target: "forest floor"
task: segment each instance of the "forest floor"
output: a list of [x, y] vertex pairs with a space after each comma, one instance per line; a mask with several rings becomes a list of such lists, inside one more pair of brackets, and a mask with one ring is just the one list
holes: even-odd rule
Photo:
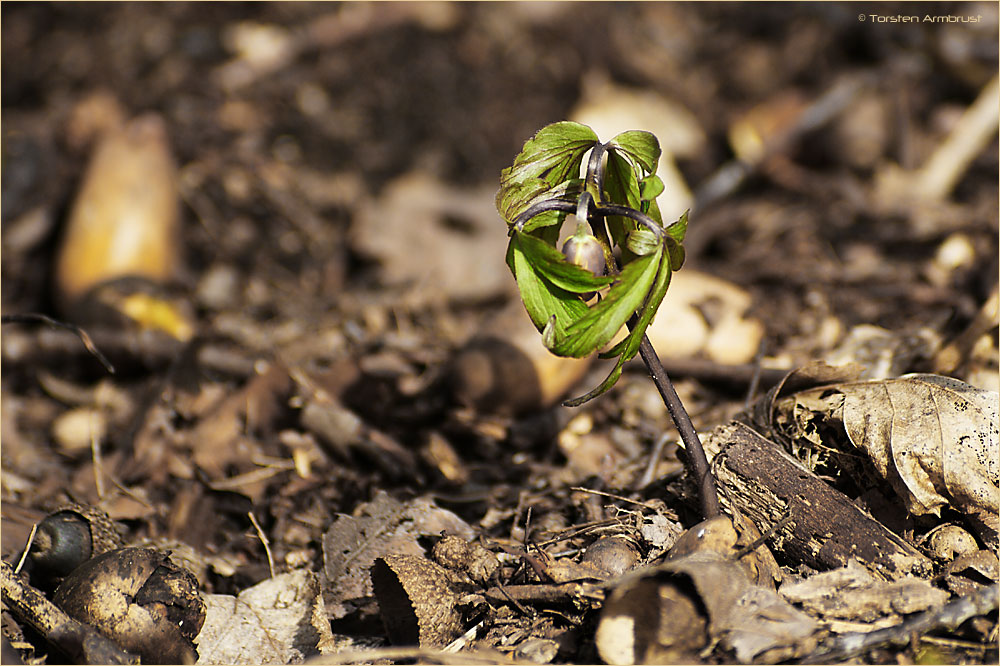
[[[998, 253], [997, 5], [993, 3], [526, 3], [4, 3], [2, 7], [2, 309], [4, 316], [41, 314], [80, 326], [116, 371], [112, 374], [72, 331], [33, 321], [4, 322], [2, 342], [2, 556], [16, 566], [34, 524], [67, 502], [99, 507], [118, 523], [125, 540], [187, 553], [205, 597], [240, 595], [273, 579], [307, 599], [289, 634], [256, 615], [270, 648], [242, 635], [195, 639], [203, 663], [389, 660], [585, 663], [637, 659], [724, 663], [819, 658], [840, 634], [889, 628], [996, 584], [995, 515], [949, 483], [928, 482], [944, 503], [924, 512], [863, 453], [829, 453], [847, 442], [850, 419], [827, 402], [832, 390], [849, 404], [858, 381], [891, 382], [910, 372], [948, 376], [987, 405], [984, 419], [940, 427], [945, 444], [929, 467], [949, 466], [948, 437], [996, 437]], [[908, 596], [876, 586], [920, 580], [925, 601], [908, 608], [831, 609], [800, 588], [839, 560], [802, 556], [791, 508], [749, 512], [738, 468], [718, 469], [724, 507], [746, 513], [774, 557], [782, 602], [808, 630], [776, 629], [755, 648], [722, 630], [706, 598], [691, 606], [712, 620], [671, 649], [664, 592], [635, 594], [662, 616], [637, 618], [634, 653], [610, 639], [601, 614], [622, 579], [571, 569], [595, 540], [615, 537], [630, 570], [661, 565], [680, 533], [701, 520], [674, 427], [644, 367], [634, 361], [613, 391], [576, 409], [558, 402], [591, 390], [609, 370], [600, 360], [548, 364], [505, 263], [506, 227], [493, 206], [501, 172], [540, 127], [566, 118], [592, 125], [604, 141], [623, 129], [650, 129], [664, 148], [664, 220], [691, 208], [686, 260], [649, 334], [699, 432], [728, 440], [738, 419], [786, 450], [928, 566], [851, 579], [854, 588]], [[868, 663], [997, 663], [997, 613], [994, 605], [951, 627], [943, 622], [838, 658]], [[426, 620], [396, 556], [424, 563], [444, 532], [485, 547], [491, 576], [466, 571], [443, 620], [431, 599]], [[65, 658], [9, 607], [5, 587], [3, 634], [26, 664]], [[136, 162], [113, 158], [98, 171], [97, 149], [137, 117]], [[87, 205], [122, 238], [87, 241], [69, 229]], [[118, 283], [102, 298], [102, 269], [130, 252], [141, 284]], [[818, 362], [858, 364], [852, 376], [819, 372], [796, 385], [782, 376]], [[420, 649], [385, 647], [408, 628], [392, 614], [413, 614]], [[155, 299], [135, 323], [120, 313], [137, 287]], [[19, 581], [49, 590], [30, 557]], [[934, 546], [945, 524], [965, 546]], [[996, 461], [980, 460], [983, 478], [997, 490]], [[888, 444], [900, 461], [916, 446], [897, 438]], [[471, 629], [457, 654], [437, 650]], [[846, 583], [824, 579], [828, 594], [845, 595]], [[131, 231], [114, 227], [114, 215], [134, 216]], [[146, 247], [129, 246], [145, 233], [158, 240]]]

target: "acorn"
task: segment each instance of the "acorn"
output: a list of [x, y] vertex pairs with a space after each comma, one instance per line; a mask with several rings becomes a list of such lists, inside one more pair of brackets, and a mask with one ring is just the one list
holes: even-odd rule
[[144, 663], [180, 664], [196, 662], [198, 657], [193, 641], [200, 631], [205, 619], [206, 607], [199, 593], [197, 580], [192, 573], [174, 564], [168, 555], [156, 550], [143, 548], [125, 548], [105, 553], [89, 560], [71, 572], [55, 591], [53, 601], [70, 617], [90, 625], [131, 653], [139, 655]]
[[624, 535], [613, 535], [599, 538], [589, 545], [581, 559], [581, 563], [589, 563], [611, 576], [619, 576], [634, 567], [639, 560], [640, 554], [638, 546], [632, 539]]
[[106, 513], [95, 507], [75, 503], [64, 506], [49, 514], [39, 525], [31, 547], [30, 556], [34, 565], [42, 576], [52, 579], [64, 577], [92, 557], [117, 549], [125, 544], [116, 524]]

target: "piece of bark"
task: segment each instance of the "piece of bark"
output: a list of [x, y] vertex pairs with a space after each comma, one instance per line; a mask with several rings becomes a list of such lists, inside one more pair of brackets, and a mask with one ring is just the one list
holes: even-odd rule
[[799, 562], [820, 570], [839, 568], [854, 559], [881, 579], [894, 581], [908, 574], [925, 575], [932, 571], [932, 562], [902, 538], [862, 511], [847, 497], [824, 482], [774, 443], [741, 423], [717, 427], [705, 440], [705, 447], [721, 488], [720, 499], [727, 508], [736, 509], [751, 519], [763, 535], [787, 515], [791, 518], [774, 536], [769, 544], [791, 562]]

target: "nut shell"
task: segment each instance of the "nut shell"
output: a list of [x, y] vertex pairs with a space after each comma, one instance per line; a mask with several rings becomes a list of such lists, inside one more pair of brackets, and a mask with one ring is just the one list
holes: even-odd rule
[[37, 534], [32, 546], [31, 560], [45, 577], [63, 577], [94, 556], [120, 548], [125, 544], [116, 525], [106, 513], [96, 507], [73, 503], [60, 508], [50, 514], [39, 524]]
[[191, 639], [199, 633], [205, 617], [205, 606], [198, 591], [197, 581], [191, 573], [174, 565], [167, 555], [153, 549], [125, 548], [100, 555], [77, 567], [56, 590], [53, 601], [73, 618], [91, 625], [128, 651], [141, 656], [143, 663], [194, 663], [198, 658]]

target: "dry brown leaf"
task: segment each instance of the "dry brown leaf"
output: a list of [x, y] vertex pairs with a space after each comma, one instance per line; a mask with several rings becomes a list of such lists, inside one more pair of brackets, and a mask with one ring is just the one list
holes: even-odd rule
[[417, 498], [403, 504], [380, 491], [372, 501], [359, 506], [352, 516], [340, 515], [323, 536], [324, 570], [327, 584], [326, 595], [330, 617], [343, 617], [349, 610], [345, 602], [371, 596], [372, 588], [369, 570], [376, 559], [388, 555], [424, 556], [424, 549], [417, 540], [419, 536], [440, 535], [443, 531], [472, 539], [473, 530], [456, 515], [435, 505], [429, 499]]
[[896, 581], [886, 581], [878, 579], [853, 559], [846, 567], [814, 575], [803, 581], [782, 586], [781, 593], [785, 599], [825, 618], [871, 622], [883, 617], [919, 612], [946, 602], [950, 596], [949, 592], [933, 587], [928, 581], [908, 576]]
[[197, 639], [199, 664], [241, 663], [246, 664], [281, 663], [299, 663], [307, 657], [321, 653], [334, 640], [324, 608], [317, 576], [312, 571], [300, 570], [273, 577], [245, 590], [236, 597], [229, 595], [205, 595], [207, 611], [205, 623]]
[[495, 185], [469, 190], [454, 188], [420, 172], [413, 172], [391, 183], [377, 200], [360, 205], [351, 233], [351, 242], [356, 250], [381, 261], [380, 276], [388, 284], [415, 287], [431, 301], [442, 297], [462, 301], [486, 299], [509, 293], [513, 285], [502, 255], [494, 250], [506, 244], [506, 228], [498, 219], [494, 206]]
[[981, 536], [995, 546], [1000, 525], [1000, 441], [997, 424], [998, 396], [951, 378], [926, 374], [912, 374], [895, 379], [830, 385], [797, 394], [784, 407], [794, 409], [797, 404], [828, 405], [830, 418], [841, 421], [851, 443], [869, 456], [875, 469], [892, 487], [912, 514], [939, 514], [942, 507], [950, 506], [971, 517]]

